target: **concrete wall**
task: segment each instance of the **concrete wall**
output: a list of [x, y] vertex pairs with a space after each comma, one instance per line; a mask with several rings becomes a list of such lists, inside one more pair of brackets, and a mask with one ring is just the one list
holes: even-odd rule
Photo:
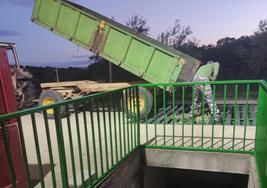
[[206, 188], [211, 187], [219, 188], [224, 187], [242, 188], [246, 187], [251, 188], [259, 188], [254, 159], [252, 156], [245, 154], [217, 153], [213, 152], [202, 152], [170, 150], [148, 149], [141, 148], [137, 151], [136, 151], [116, 169], [102, 182], [97, 186], [103, 188], [157, 188], [180, 187], [188, 187], [186, 188], [194, 187], [196, 184], [201, 185]]
[[189, 151], [167, 150], [150, 149], [146, 149], [145, 152], [146, 161], [146, 165], [152, 167], [159, 167], [180, 169], [193, 170], [212, 172], [218, 172], [238, 174], [242, 174], [249, 175], [248, 186], [250, 188], [259, 188], [256, 172], [256, 167], [254, 158], [250, 155], [246, 154], [222, 153], [213, 152]]
[[144, 174], [143, 176], [144, 168], [144, 150], [142, 149], [138, 149], [140, 150], [136, 151], [116, 169], [102, 182], [96, 187], [101, 188], [142, 188], [143, 186], [143, 180]]

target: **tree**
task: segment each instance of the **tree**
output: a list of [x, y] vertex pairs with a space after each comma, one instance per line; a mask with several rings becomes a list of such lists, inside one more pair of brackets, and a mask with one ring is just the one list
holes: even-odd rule
[[[170, 29], [164, 32], [160, 33], [157, 39], [159, 41], [166, 45], [170, 46], [176, 49], [177, 49], [187, 42], [191, 42], [191, 46], [194, 41], [187, 38], [193, 33], [191, 27], [189, 26], [183, 26], [180, 24], [180, 20], [176, 20], [173, 27]], [[196, 44], [195, 42], [194, 44]]]
[[150, 28], [151, 27], [147, 26], [147, 20], [142, 17], [144, 16], [135, 15], [133, 16], [129, 19], [126, 21], [126, 25], [135, 31], [135, 33], [141, 33], [147, 35], [149, 34]]

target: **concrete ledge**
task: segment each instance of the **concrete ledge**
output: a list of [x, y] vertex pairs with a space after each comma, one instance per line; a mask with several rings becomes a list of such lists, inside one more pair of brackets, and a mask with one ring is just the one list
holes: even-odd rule
[[253, 156], [246, 154], [221, 153], [216, 152], [186, 151], [169, 150], [151, 149], [145, 149], [146, 164], [147, 166], [156, 167], [174, 168], [181, 169], [195, 170], [215, 172], [219, 172], [241, 174], [245, 174], [249, 175], [249, 188], [258, 188], [258, 180], [257, 178], [255, 161]]

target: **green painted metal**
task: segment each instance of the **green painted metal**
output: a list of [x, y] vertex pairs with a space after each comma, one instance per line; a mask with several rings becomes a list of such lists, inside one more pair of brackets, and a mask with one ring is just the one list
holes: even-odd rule
[[84, 183], [85, 178], [84, 177], [84, 166], [83, 164], [82, 153], [81, 140], [80, 125], [78, 111], [78, 105], [80, 104], [74, 103], [75, 118], [76, 126], [75, 125], [76, 129], [78, 144], [78, 152], [79, 156], [80, 170], [81, 175], [82, 185], [81, 184], [82, 188], [86, 187], [85, 186]]
[[69, 40], [85, 49], [93, 52], [97, 54], [101, 57], [140, 77], [145, 80], [152, 83], [166, 83], [180, 81], [191, 81], [200, 63], [198, 60], [183, 53], [170, 48], [153, 39], [141, 34], [137, 34], [129, 28], [118, 23], [91, 10], [68, 1], [58, 0], [35, 0], [35, 3], [32, 15], [32, 21], [45, 28]]
[[[86, 155], [87, 155], [86, 157], [87, 161], [88, 177], [89, 177], [88, 184], [91, 185], [92, 183], [91, 168], [91, 164], [89, 144], [88, 129], [86, 110], [86, 107], [88, 103], [84, 102], [83, 101], [82, 106], [83, 119], [84, 125], [85, 140], [86, 144]], [[106, 136], [105, 134], [105, 141], [107, 137]], [[106, 123], [103, 124], [106, 125]], [[76, 180], [76, 177], [75, 178]]]
[[113, 118], [114, 132], [115, 138], [114, 136], [115, 142], [115, 157], [116, 161], [115, 159], [116, 163], [117, 163], [119, 159], [118, 156], [118, 141], [117, 137], [118, 139], [117, 134], [117, 125], [116, 114], [115, 103], [114, 101], [115, 99], [113, 94], [111, 94], [111, 100], [112, 98], [111, 102], [112, 104]]
[[[202, 115], [201, 120], [201, 127], [202, 125], [201, 130], [202, 128], [201, 132], [202, 130], [201, 137], [201, 146], [203, 149], [204, 141], [204, 111], [205, 99], [204, 101], [205, 97], [203, 92], [202, 94], [201, 101], [202, 101], [201, 108], [201, 117]], [[205, 92], [205, 86], [204, 84], [203, 89]]]
[[261, 188], [265, 188], [267, 185], [267, 176], [266, 172], [267, 162], [267, 86], [266, 82], [262, 82], [259, 89], [258, 104], [257, 121], [256, 119], [257, 128], [256, 132], [255, 149], [255, 154], [259, 179], [260, 181]]
[[139, 89], [138, 87], [134, 90], [136, 90], [136, 95], [137, 105], [136, 103], [137, 107], [137, 128], [136, 126], [137, 130], [137, 144], [136, 148], [138, 148], [141, 144], [140, 138], [141, 138], [140, 123], [140, 115], [139, 111], [140, 112], [139, 93]]
[[111, 162], [112, 166], [114, 165], [113, 150], [113, 145], [112, 132], [111, 123], [112, 125], [111, 114], [111, 98], [109, 94], [108, 97], [108, 103], [107, 101], [108, 105], [108, 109], [109, 125], [109, 130], [110, 136], [109, 134], [110, 138], [110, 144], [111, 158]]
[[49, 156], [50, 166], [52, 179], [53, 187], [57, 188], [56, 181], [54, 166], [54, 160], [52, 152], [52, 148], [51, 139], [50, 133], [48, 120], [47, 111], [43, 111], [43, 115], [45, 126], [47, 141], [48, 150]]
[[163, 138], [164, 140], [164, 146], [166, 146], [166, 88], [164, 88], [163, 93], [163, 112], [164, 110], [163, 115], [163, 122], [164, 126], [163, 124], [164, 132], [163, 131], [164, 136]]
[[[157, 93], [156, 88], [153, 89], [154, 101], [154, 137], [157, 138], [157, 121], [156, 119], [157, 115], [156, 117], [157, 109]], [[157, 139], [155, 139], [155, 145], [157, 145]], [[147, 106], [146, 104], [145, 106]]]
[[185, 133], [184, 128], [184, 120], [185, 108], [184, 104], [185, 106], [184, 102], [185, 96], [185, 88], [186, 87], [182, 86], [182, 146], [184, 146], [184, 131]]
[[176, 119], [175, 114], [175, 90], [173, 87], [172, 92], [172, 112], [173, 116], [172, 117], [174, 121], [173, 120], [172, 129], [172, 138], [173, 136], [172, 140], [172, 144], [174, 147], [175, 139], [175, 120], [176, 122], [175, 117]]
[[[98, 172], [97, 157], [96, 151], [97, 153], [96, 147], [96, 143], [95, 128], [94, 120], [92, 103], [92, 98], [89, 102], [90, 108], [91, 106], [90, 111], [91, 127], [92, 135], [93, 149], [94, 165], [95, 172], [96, 178], [97, 180], [99, 177]], [[112, 136], [111, 137], [112, 139]]]
[[69, 138], [70, 149], [71, 163], [72, 170], [73, 180], [74, 186], [77, 186], [76, 169], [75, 171], [75, 161], [74, 157], [73, 144], [71, 124], [70, 117], [69, 107], [67, 104], [65, 107], [66, 111], [67, 125], [68, 132]]
[[196, 85], [193, 85], [192, 88], [192, 100], [191, 98], [192, 102], [192, 108], [191, 110], [192, 112], [191, 116], [192, 114], [191, 127], [191, 147], [194, 147], [194, 115], [195, 117], [194, 113], [195, 109], [194, 102], [196, 91]]
[[124, 150], [124, 157], [125, 157], [127, 150], [126, 151], [127, 145], [127, 137], [126, 139], [127, 133], [127, 129], [126, 129], [127, 127], [125, 109], [125, 102], [123, 96], [121, 100], [122, 114], [122, 118], [123, 134]]
[[238, 88], [238, 84], [235, 84], [235, 89], [234, 102], [235, 100], [234, 105], [234, 117], [233, 122], [234, 120], [233, 127], [233, 136], [232, 140], [233, 140], [232, 144], [232, 148], [234, 149], [235, 143], [236, 124], [237, 110], [237, 102]]
[[105, 106], [104, 103], [105, 105], [104, 100], [106, 98], [102, 97], [101, 103], [102, 107], [103, 120], [104, 126], [104, 135], [105, 149], [106, 153], [105, 151], [106, 159], [106, 168], [108, 171], [109, 167], [109, 160], [108, 155], [109, 157], [108, 152], [108, 148], [107, 135], [107, 131], [106, 116]]
[[[222, 138], [224, 138], [225, 132], [226, 117], [226, 104], [227, 90], [227, 85], [224, 85], [224, 89], [223, 92], [224, 90], [223, 101], [224, 101], [223, 104], [223, 127], [222, 134]], [[222, 149], [224, 149], [224, 139], [222, 139]]]
[[121, 116], [121, 105], [119, 104], [117, 104], [118, 114], [117, 112], [118, 118], [118, 122], [119, 128], [118, 126], [119, 132], [119, 138], [120, 152], [120, 159], [124, 158], [123, 157], [123, 153], [122, 148], [123, 145], [122, 140], [122, 131]]
[[28, 160], [26, 148], [24, 136], [22, 125], [21, 117], [17, 117], [16, 119], [18, 124], [18, 128], [19, 132], [21, 145], [22, 149], [23, 161], [25, 172], [24, 170], [27, 182], [27, 186], [29, 187], [33, 187], [32, 184], [30, 177], [29, 165]]
[[[147, 105], [145, 105], [145, 112], [146, 116], [145, 114], [146, 129], [146, 142], [148, 142], [148, 114]], [[149, 100], [148, 99], [147, 92], [145, 92], [145, 101]]]
[[58, 106], [54, 108], [55, 120], [55, 125], [57, 138], [58, 150], [59, 159], [60, 163], [61, 175], [62, 186], [64, 187], [68, 187], [68, 180], [67, 169], [66, 158], [65, 154], [64, 141], [62, 129], [62, 124], [60, 111], [60, 107], [58, 104]]
[[[243, 138], [246, 138], [247, 134], [247, 130], [248, 116], [248, 103], [250, 91], [250, 86], [251, 85], [247, 84], [246, 89], [246, 104], [245, 109], [245, 113], [244, 117], [245, 115], [244, 128], [244, 133]], [[243, 146], [243, 150], [245, 150], [246, 142], [246, 140], [244, 140]]]
[[213, 85], [213, 92], [212, 96], [213, 102], [212, 117], [212, 139], [211, 137], [212, 141], [212, 147], [211, 145], [212, 149], [214, 145], [214, 128], [215, 124], [214, 120], [215, 116], [215, 107], [216, 93], [216, 85]]
[[32, 127], [34, 138], [36, 152], [38, 167], [38, 175], [40, 179], [41, 185], [42, 188], [45, 187], [43, 175], [42, 163], [40, 149], [38, 135], [37, 131], [35, 115], [33, 114], [31, 114]]
[[99, 104], [99, 97], [97, 97], [95, 101], [97, 117], [97, 129], [99, 146], [100, 160], [100, 176], [102, 176], [104, 172], [103, 161], [103, 153], [102, 148], [103, 150], [102, 143], [102, 138], [101, 134], [102, 136], [101, 131], [102, 133], [101, 128], [100, 119]]
[[[130, 113], [130, 139], [131, 143], [130, 145], [131, 151], [134, 147], [134, 142], [133, 127], [133, 117], [134, 117], [132, 108], [133, 108], [132, 100], [131, 99], [133, 95], [132, 94], [132, 89], [133, 88], [129, 89], [130, 103], [129, 101], [130, 105], [129, 103], [130, 107], [129, 105], [130, 109], [129, 107], [130, 111], [129, 109]], [[128, 105], [128, 100], [127, 102], [127, 107]]]
[[[219, 82], [207, 82], [202, 84], [213, 84], [213, 91], [218, 91], [220, 84], [223, 89], [223, 108], [222, 113], [223, 121], [221, 137], [223, 143], [230, 139], [229, 147], [224, 147], [224, 144], [217, 144], [215, 133], [210, 138], [213, 146], [207, 146], [203, 134], [198, 134], [196, 130], [195, 124], [191, 131], [191, 135], [186, 135], [184, 118], [186, 111], [184, 99], [190, 95], [191, 102], [194, 96], [186, 93], [188, 91], [194, 92], [198, 83], [184, 83], [170, 84], [169, 86], [173, 88], [171, 96], [171, 112], [174, 113], [174, 98], [182, 99], [181, 107], [182, 119], [182, 125], [177, 125], [173, 120], [170, 124], [166, 116], [164, 126], [162, 131], [158, 127], [160, 126], [157, 120], [151, 125], [145, 122], [145, 129], [140, 129], [139, 108], [139, 93], [138, 86], [133, 86], [128, 88], [87, 96], [77, 99], [66, 101], [48, 106], [44, 106], [4, 115], [0, 115], [0, 126], [5, 130], [5, 123], [11, 119], [16, 119], [18, 123], [18, 130], [22, 147], [23, 161], [25, 168], [27, 183], [27, 187], [32, 187], [26, 148], [28, 147], [24, 137], [23, 126], [26, 126], [21, 119], [24, 116], [30, 116], [32, 124], [33, 137], [36, 149], [36, 154], [40, 179], [44, 179], [41, 167], [43, 154], [40, 149], [39, 144], [40, 139], [46, 139], [48, 153], [48, 157], [51, 169], [53, 187], [56, 187], [59, 181], [61, 180], [61, 187], [69, 187], [68, 178], [71, 172], [67, 172], [69, 168], [71, 171], [77, 186], [76, 171], [82, 171], [86, 169], [86, 165], [89, 172], [89, 187], [94, 187], [113, 170], [135, 150], [141, 146], [140, 143], [141, 135], [147, 135], [145, 139], [149, 141], [144, 146], [149, 148], [200, 151], [250, 154], [255, 156], [261, 188], [265, 188], [267, 181], [266, 171], [267, 157], [267, 84], [263, 81], [221, 81]], [[248, 118], [244, 118], [244, 133], [238, 134], [243, 136], [240, 149], [237, 149], [236, 143], [241, 141], [236, 138], [236, 134], [233, 125], [233, 138], [226, 138], [225, 135], [225, 125], [227, 97], [230, 86], [232, 86], [236, 105], [239, 95], [244, 87], [245, 96], [243, 96], [245, 100], [244, 117], [248, 115], [248, 101], [250, 100], [252, 87], [251, 84], [259, 84], [258, 108], [256, 125], [255, 148], [251, 150], [247, 149], [247, 132]], [[52, 108], [55, 110], [55, 125], [56, 137], [57, 143], [52, 143], [57, 145], [61, 179], [56, 179], [53, 167], [54, 156], [51, 144], [51, 126], [53, 126], [47, 118], [46, 110]], [[73, 136], [77, 134], [83, 134], [80, 129], [84, 126], [85, 134], [85, 139], [81, 139], [81, 135], [77, 135], [78, 160], [80, 163], [79, 167], [75, 166]], [[152, 84], [148, 87], [153, 87], [154, 106], [154, 113], [157, 113], [157, 99], [164, 103], [161, 97], [157, 97], [157, 84]], [[75, 124], [71, 125], [69, 114], [69, 107], [74, 105], [76, 110], [75, 115]], [[82, 141], [85, 141], [85, 149], [87, 164], [81, 161], [81, 149]], [[43, 111], [43, 117], [44, 124], [37, 124], [36, 114]], [[10, 144], [4, 130], [4, 139], [8, 157]], [[38, 126], [44, 126], [46, 134], [40, 138]], [[10, 176], [15, 180], [15, 176], [12, 172], [12, 160], [10, 157], [9, 164]], [[66, 111], [66, 121], [59, 115], [63, 107]], [[69, 147], [68, 152], [65, 147], [64, 139], [68, 139]], [[154, 143], [147, 139], [148, 135], [154, 135]], [[181, 134], [180, 140], [181, 144], [177, 145], [177, 134]], [[177, 126], [181, 126], [182, 133], [173, 128]], [[126, 111], [133, 108], [136, 110], [136, 114]], [[123, 97], [121, 102], [119, 97], [124, 92], [127, 97]], [[81, 113], [77, 110], [81, 103], [83, 107]], [[93, 170], [94, 168], [95, 176], [95, 180], [91, 179]], [[66, 155], [70, 155], [70, 161], [66, 162]], [[203, 104], [202, 105], [201, 114], [203, 117], [204, 111]], [[108, 113], [108, 121], [106, 121], [105, 113]], [[162, 87], [168, 87], [168, 84], [161, 84]], [[101, 152], [106, 156], [98, 157]], [[217, 126], [211, 128], [216, 132]], [[204, 100], [204, 94], [199, 100]], [[154, 130], [149, 128], [149, 126], [154, 126]], [[91, 129], [91, 135], [86, 134]], [[118, 155], [115, 161], [112, 157]], [[103, 107], [106, 102], [107, 110]], [[140, 133], [141, 130], [147, 131], [145, 133]], [[91, 121], [87, 121], [87, 114]], [[202, 132], [205, 125], [201, 125]], [[106, 168], [102, 167], [104, 163], [106, 163]], [[88, 115], [86, 111], [89, 106], [89, 110]], [[93, 157], [91, 161], [89, 152]], [[62, 134], [67, 130], [67, 135]], [[188, 138], [194, 139], [194, 143], [189, 139]], [[104, 121], [98, 121], [101, 117]], [[131, 100], [127, 102], [128, 96]], [[111, 118], [112, 113], [115, 118]], [[83, 120], [78, 119], [83, 116]], [[196, 140], [200, 140], [198, 145]], [[107, 152], [103, 152], [104, 147]], [[119, 106], [121, 103], [126, 105]], [[237, 111], [238, 106], [234, 107]], [[102, 109], [103, 115], [99, 110]], [[221, 147], [215, 147], [216, 144]], [[165, 106], [163, 109], [168, 110]], [[235, 144], [231, 142], [235, 140]], [[66, 127], [63, 123], [66, 122]], [[163, 141], [165, 137], [165, 144]]]

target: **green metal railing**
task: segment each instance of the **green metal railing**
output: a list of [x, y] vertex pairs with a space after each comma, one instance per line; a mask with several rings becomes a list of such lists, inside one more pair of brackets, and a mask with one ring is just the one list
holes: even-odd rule
[[[220, 152], [227, 152], [249, 154], [255, 157], [261, 188], [266, 187], [267, 178], [266, 174], [267, 154], [267, 84], [263, 81], [254, 80], [246, 81], [227, 81], [163, 84], [144, 84], [109, 92], [92, 95], [48, 106], [40, 107], [0, 116], [0, 126], [2, 130], [9, 167], [9, 172], [13, 187], [16, 187], [14, 169], [8, 135], [8, 122], [12, 120], [17, 122], [21, 145], [26, 179], [28, 187], [34, 187], [32, 164], [37, 164], [38, 181], [41, 187], [66, 187], [71, 186], [94, 187], [106, 176], [111, 172], [136, 149], [143, 145], [148, 148]], [[207, 105], [205, 92], [200, 91], [210, 87], [212, 92], [210, 102], [211, 108]], [[215, 103], [220, 110], [221, 122], [215, 122]], [[48, 109], [54, 109], [54, 121], [47, 118]], [[146, 88], [152, 93], [140, 93], [140, 87]], [[146, 111], [145, 116], [141, 120], [140, 115], [142, 110]], [[44, 169], [45, 165], [49, 165], [49, 174]], [[198, 109], [198, 113], [191, 113], [192, 109]], [[154, 106], [149, 113], [149, 104]], [[198, 103], [193, 103], [198, 96]], [[158, 86], [165, 88], [160, 90]]]
[[[138, 86], [148, 88], [154, 93], [153, 98], [144, 101], [153, 100], [154, 104], [154, 108], [153, 113], [146, 113], [145, 121], [142, 122], [141, 128], [141, 132], [145, 132], [145, 139], [141, 138], [142, 143], [146, 143], [146, 147], [153, 148], [187, 149], [196, 150], [247, 153], [253, 154], [255, 146], [254, 142], [256, 129], [250, 121], [255, 122], [256, 116], [256, 112], [259, 81], [227, 81], [205, 82], [178, 83], [172, 84], [143, 84]], [[163, 91], [157, 93], [156, 88], [159, 86], [164, 87]], [[220, 121], [216, 122], [215, 114], [220, 116]], [[166, 89], [171, 90], [171, 92], [167, 94]], [[216, 113], [216, 105], [220, 111]], [[254, 111], [248, 112], [253, 107]], [[198, 102], [194, 102], [197, 98]]]
[[256, 123], [257, 129], [255, 141], [255, 156], [257, 165], [258, 175], [261, 187], [262, 188], [263, 188], [267, 187], [267, 83], [264, 81], [262, 81], [259, 88], [258, 104], [257, 119], [257, 125]]
[[[137, 102], [138, 91], [137, 87], [129, 87], [129, 88], [98, 94], [92, 95], [47, 106], [39, 107], [10, 114], [0, 116], [1, 129], [3, 133], [9, 172], [11, 179], [10, 184], [16, 187], [16, 180], [14, 171], [15, 167], [12, 161], [14, 157], [10, 151], [10, 142], [8, 128], [9, 121], [13, 120], [17, 122], [23, 157], [23, 163], [25, 171], [25, 178], [27, 182], [27, 187], [34, 187], [37, 180], [33, 178], [38, 174], [38, 181], [41, 187], [68, 187], [70, 186], [93, 187], [115, 168], [140, 145], [139, 140], [139, 131], [138, 117], [125, 109], [127, 103], [126, 98], [122, 95], [127, 95], [129, 101]], [[49, 120], [47, 115], [50, 113], [53, 108], [54, 115], [54, 119]], [[32, 164], [37, 164], [37, 171], [34, 173]], [[45, 167], [49, 166], [50, 176], [45, 171]], [[133, 117], [128, 120], [128, 116]]]

